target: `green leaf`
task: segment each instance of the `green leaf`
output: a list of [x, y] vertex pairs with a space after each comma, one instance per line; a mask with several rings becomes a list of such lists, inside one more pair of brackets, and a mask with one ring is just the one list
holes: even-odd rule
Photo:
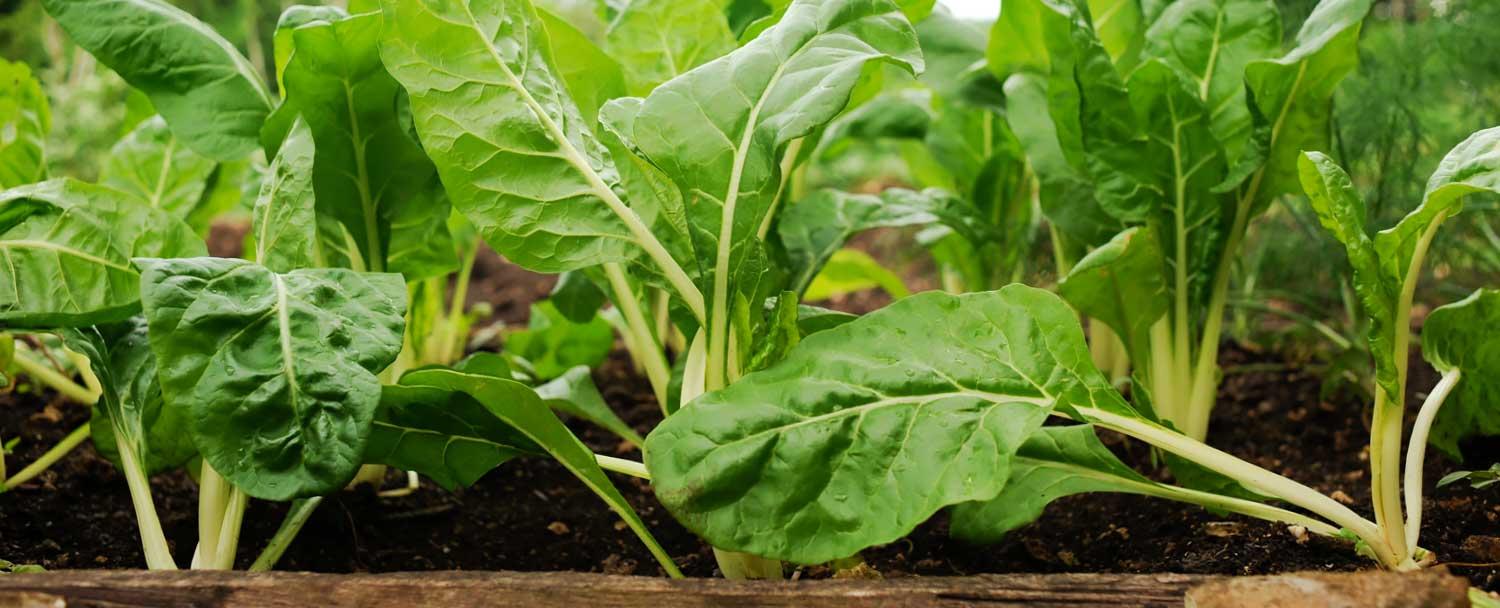
[[1171, 67], [1187, 77], [1199, 100], [1210, 109], [1211, 130], [1232, 159], [1237, 157], [1251, 134], [1252, 118], [1246, 99], [1244, 78], [1245, 68], [1250, 62], [1271, 57], [1280, 51], [1282, 38], [1280, 14], [1273, 0], [1186, 0], [1170, 4], [1145, 34], [1145, 57], [1163, 59]]
[[602, 50], [586, 34], [570, 23], [546, 10], [537, 10], [545, 28], [559, 76], [567, 86], [571, 98], [576, 102], [583, 121], [591, 128], [596, 124], [599, 110], [608, 100], [627, 95], [625, 73], [620, 63]]
[[1158, 239], [1150, 228], [1132, 228], [1122, 232], [1109, 242], [1095, 249], [1076, 264], [1058, 286], [1058, 292], [1078, 311], [1094, 320], [1106, 323], [1124, 342], [1131, 359], [1145, 362], [1149, 357], [1149, 335], [1151, 326], [1168, 312], [1169, 298], [1163, 272], [1165, 262]]
[[799, 323], [802, 311], [796, 295], [789, 291], [782, 291], [773, 302], [767, 301], [767, 320], [763, 327], [763, 333], [759, 336], [748, 364], [743, 367], [746, 372], [758, 371], [780, 362], [800, 341], [803, 334]]
[[590, 422], [637, 446], [644, 444], [644, 439], [615, 413], [604, 400], [592, 378], [590, 368], [578, 365], [551, 381], [536, 387], [537, 394], [553, 409]]
[[365, 463], [386, 465], [420, 473], [448, 490], [472, 485], [491, 470], [518, 456], [544, 453], [539, 446], [465, 394], [429, 387], [386, 384], [381, 390], [380, 412], [373, 423], [364, 459]]
[[1060, 427], [1044, 427], [1029, 437], [1013, 457], [1010, 478], [1001, 493], [989, 500], [960, 504], [953, 509], [950, 530], [954, 537], [974, 543], [993, 543], [1002, 540], [1007, 533], [1038, 519], [1048, 504], [1063, 497], [1091, 492], [1121, 492], [1151, 495], [1157, 485], [1124, 464], [1099, 441], [1091, 424]]
[[797, 308], [797, 325], [802, 337], [837, 327], [860, 318], [856, 315], [815, 306], [799, 304]]
[[409, 93], [414, 120], [424, 148], [435, 163], [454, 205], [468, 216], [487, 242], [510, 261], [537, 272], [558, 272], [625, 260], [636, 250], [639, 236], [628, 229], [625, 217], [639, 221], [614, 191], [621, 181], [611, 158], [575, 105], [554, 62], [541, 19], [526, 0], [385, 0], [382, 5], [386, 17], [380, 52], [387, 68]]
[[406, 288], [399, 274], [361, 274], [344, 269], [309, 269], [280, 274], [240, 259], [199, 258], [171, 260], [143, 259], [142, 298], [166, 404], [188, 410], [193, 441], [208, 464], [247, 494], [262, 499], [279, 500], [328, 494], [348, 484], [360, 466], [380, 397], [380, 384], [375, 374], [394, 361], [402, 345]]
[[206, 255], [204, 244], [189, 227], [160, 210], [149, 208], [123, 192], [65, 179], [59, 179], [0, 192], [0, 257], [6, 262], [0, 265], [0, 324], [38, 328], [92, 325], [126, 320], [140, 310], [140, 274], [130, 260], [142, 256], [173, 257]]
[[605, 37], [605, 47], [623, 66], [630, 95], [645, 96], [659, 85], [710, 60], [729, 52], [737, 47], [720, 0], [631, 0], [611, 22]]
[[413, 281], [454, 271], [458, 265], [446, 226], [450, 209], [435, 180], [436, 170], [420, 146], [407, 135], [398, 110], [401, 87], [382, 65], [379, 50], [382, 16], [375, 12], [332, 21], [319, 21], [303, 25], [292, 32], [294, 50], [284, 72], [287, 100], [279, 112], [297, 112], [311, 129], [316, 148], [313, 179], [318, 214], [334, 219], [355, 243], [360, 261], [344, 264], [357, 270], [400, 272]]
[[1459, 443], [1468, 437], [1500, 435], [1500, 337], [1495, 330], [1500, 327], [1500, 291], [1482, 288], [1463, 300], [1437, 308], [1430, 313], [1422, 327], [1422, 354], [1439, 371], [1461, 370], [1461, 376], [1455, 389], [1444, 402], [1431, 431], [1429, 442], [1457, 462], [1463, 462]]
[[804, 295], [808, 300], [817, 301], [846, 295], [859, 291], [878, 288], [890, 295], [893, 300], [907, 297], [910, 293], [901, 279], [863, 251], [846, 248], [835, 252], [810, 283]]
[[72, 329], [62, 333], [65, 344], [71, 349], [89, 358], [91, 370], [98, 379], [101, 387], [100, 400], [94, 404], [94, 422], [91, 426], [91, 436], [98, 451], [117, 466], [122, 466], [115, 433], [130, 443], [133, 452], [148, 475], [183, 466], [197, 454], [188, 434], [188, 419], [185, 409], [166, 406], [157, 379], [157, 364], [149, 345], [145, 319], [137, 317], [118, 324]]
[[281, 145], [268, 170], [252, 211], [252, 225], [255, 241], [255, 261], [275, 272], [288, 272], [300, 268], [325, 266], [319, 243], [313, 174], [315, 158], [312, 134], [305, 122], [299, 119]]
[[272, 107], [271, 96], [248, 60], [206, 24], [162, 0], [43, 0], [42, 4], [79, 46], [120, 75], [128, 84], [146, 93], [172, 130], [190, 149], [215, 160], [226, 161], [244, 158], [258, 145], [260, 129]]
[[1379, 252], [1383, 277], [1399, 286], [1406, 279], [1419, 240], [1440, 218], [1448, 218], [1462, 212], [1462, 198], [1475, 193], [1500, 194], [1500, 128], [1491, 128], [1476, 132], [1448, 152], [1430, 178], [1421, 204], [1393, 227], [1379, 232], [1375, 237], [1375, 248]]
[[44, 180], [47, 175], [45, 141], [50, 129], [51, 119], [47, 99], [38, 81], [26, 64], [0, 59], [0, 132], [6, 135], [0, 138], [0, 188], [10, 188]]
[[789, 259], [790, 280], [787, 288], [796, 292], [804, 292], [829, 261], [851, 237], [860, 232], [879, 227], [895, 227], [943, 224], [959, 231], [971, 240], [983, 240], [983, 228], [974, 208], [940, 190], [917, 192], [895, 189], [887, 190], [880, 195], [864, 195], [824, 189], [788, 207], [780, 215], [777, 230]]
[[528, 328], [511, 334], [505, 339], [504, 350], [529, 361], [534, 367], [536, 376], [542, 381], [557, 378], [576, 366], [594, 367], [602, 363], [614, 346], [614, 331], [606, 320], [597, 315], [584, 323], [575, 323], [560, 313], [552, 302], [544, 300], [531, 305]]
[[[210, 179], [217, 166], [214, 161], [198, 154], [178, 141], [159, 115], [143, 122], [111, 148], [101, 175], [101, 184], [135, 196], [150, 207], [163, 210], [176, 219], [187, 221], [200, 204], [205, 202]], [[192, 226], [197, 230], [207, 232], [205, 224]]]
[[587, 323], [597, 315], [605, 301], [605, 293], [583, 271], [570, 271], [560, 274], [557, 282], [547, 298], [563, 317], [574, 323]]
[[599, 467], [593, 453], [566, 428], [531, 389], [513, 381], [440, 369], [412, 371], [403, 378], [403, 384], [430, 387], [463, 394], [479, 403], [493, 415], [539, 446], [577, 477], [616, 512], [671, 574], [680, 576], [670, 558], [650, 534], [644, 523]]
[[1135, 57], [1143, 43], [1142, 32], [1149, 26], [1154, 27], [1155, 20], [1147, 19], [1142, 9], [1140, 0], [1088, 0], [1087, 4], [1092, 21], [1097, 31], [1101, 42], [1113, 61], [1123, 67], [1131, 67], [1134, 63]]
[[681, 522], [716, 547], [802, 563], [824, 562], [900, 538], [944, 506], [995, 497], [1009, 480], [1013, 454], [1055, 408], [1070, 410], [1077, 404], [1127, 408], [1118, 394], [1091, 364], [1076, 314], [1054, 294], [1013, 284], [998, 291], [954, 296], [933, 291], [912, 296], [847, 324], [808, 336], [780, 363], [688, 404], [649, 434], [645, 452], [658, 498]]
[[1366, 211], [1365, 206], [1350, 178], [1330, 157], [1318, 152], [1306, 152], [1300, 163], [1300, 177], [1312, 207], [1323, 227], [1343, 245], [1353, 272], [1353, 286], [1371, 326], [1368, 337], [1376, 366], [1376, 381], [1388, 395], [1400, 395], [1401, 391], [1395, 361], [1393, 357], [1395, 324], [1407, 321], [1394, 319], [1399, 284], [1387, 280], [1381, 273], [1381, 260], [1374, 241], [1365, 231]]
[[[869, 61], [889, 62], [911, 71], [919, 71], [922, 64], [914, 31], [895, 5], [885, 0], [833, 0], [822, 2], [803, 0], [791, 3], [780, 21], [743, 47], [657, 87], [643, 103], [633, 125], [633, 139], [645, 156], [671, 178], [689, 201], [688, 213], [703, 268], [722, 270], [753, 267], [759, 240], [754, 238], [779, 191], [781, 154], [790, 141], [811, 134], [844, 110]], [[734, 273], [744, 295], [747, 275]], [[722, 246], [731, 247], [720, 256]]]
[[285, 9], [279, 17], [273, 37], [273, 54], [277, 87], [278, 91], [285, 91], [284, 72], [294, 50], [294, 40], [293, 33], [298, 27], [317, 22], [333, 22], [347, 17], [349, 12], [338, 6], [319, 6], [295, 5]]
[[1280, 58], [1254, 61], [1245, 66], [1244, 85], [1256, 110], [1252, 113], [1264, 121], [1263, 143], [1268, 155], [1253, 203], [1258, 211], [1279, 195], [1299, 192], [1298, 160], [1303, 150], [1330, 150], [1329, 127], [1332, 94], [1340, 81], [1356, 67], [1358, 60], [1358, 41], [1360, 26], [1371, 5], [1371, 0], [1324, 0], [1317, 5], [1296, 36], [1294, 48]]

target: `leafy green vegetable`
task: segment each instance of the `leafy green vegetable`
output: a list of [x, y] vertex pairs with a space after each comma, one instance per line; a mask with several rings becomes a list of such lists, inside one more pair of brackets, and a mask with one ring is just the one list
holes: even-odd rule
[[206, 255], [204, 244], [189, 227], [160, 210], [150, 208], [122, 192], [65, 179], [61, 179], [10, 189], [0, 194], [0, 256], [7, 262], [0, 265], [0, 324], [36, 328], [92, 325], [126, 320], [140, 310], [140, 274], [130, 260], [136, 257], [177, 257]]
[[644, 439], [609, 407], [593, 381], [589, 366], [576, 366], [551, 381], [535, 387], [537, 394], [553, 409], [588, 421], [637, 446], [644, 444]]
[[1496, 463], [1487, 470], [1473, 471], [1458, 471], [1449, 474], [1438, 480], [1436, 487], [1441, 488], [1462, 481], [1468, 481], [1473, 489], [1482, 489], [1500, 482], [1500, 463]]
[[1093, 369], [1073, 312], [1053, 294], [1015, 284], [997, 291], [957, 296], [931, 292], [909, 297], [850, 323], [809, 336], [776, 365], [690, 403], [649, 434], [645, 451], [658, 496], [678, 520], [716, 546], [804, 563], [826, 561], [899, 538], [943, 506], [994, 497], [1009, 480], [1013, 455], [1053, 409], [1121, 399], [1100, 373]]
[[1460, 370], [1463, 374], [1454, 393], [1445, 401], [1432, 428], [1430, 442], [1456, 461], [1463, 461], [1458, 443], [1468, 437], [1500, 435], [1500, 339], [1493, 330], [1500, 327], [1500, 291], [1482, 288], [1463, 300], [1437, 308], [1430, 313], [1422, 327], [1422, 355], [1440, 371]]
[[242, 159], [258, 145], [260, 129], [272, 106], [272, 98], [249, 62], [227, 41], [204, 23], [162, 0], [45, 0], [41, 3], [78, 45], [122, 76], [129, 84], [147, 94], [174, 133], [197, 153], [219, 161]]
[[144, 318], [137, 317], [118, 324], [68, 330], [62, 334], [69, 348], [88, 357], [92, 373], [99, 379], [102, 390], [99, 401], [94, 406], [94, 422], [91, 426], [92, 439], [99, 452], [122, 469], [126, 466], [117, 444], [117, 438], [131, 443], [130, 454], [137, 458], [146, 474], [151, 475], [181, 466], [198, 453], [187, 433], [188, 422], [185, 410], [165, 406], [157, 376], [157, 366], [147, 338], [147, 327]]
[[520, 455], [540, 453], [541, 449], [525, 436], [485, 409], [483, 405], [464, 394], [435, 388], [397, 384], [382, 387], [380, 412], [373, 424], [363, 461], [419, 472], [445, 488], [467, 487], [498, 466]]
[[1132, 360], [1145, 361], [1150, 355], [1150, 328], [1168, 312], [1167, 289], [1160, 271], [1163, 255], [1154, 232], [1149, 228], [1130, 228], [1081, 259], [1058, 286], [1059, 293], [1079, 311], [1093, 320], [1105, 323], [1122, 339]]
[[206, 232], [208, 219], [194, 212], [205, 202], [209, 180], [217, 164], [180, 144], [159, 115], [145, 121], [112, 148], [102, 172], [101, 184], [138, 197], [150, 207], [164, 210], [173, 217], [187, 222], [196, 229]]
[[254, 261], [276, 272], [288, 272], [294, 269], [326, 265], [320, 247], [315, 204], [316, 197], [312, 179], [315, 143], [305, 122], [298, 120], [282, 143], [269, 168], [252, 210], [252, 226], [255, 243]]
[[346, 485], [360, 466], [380, 396], [376, 374], [397, 357], [401, 344], [406, 290], [398, 274], [362, 274], [343, 269], [305, 269], [279, 274], [246, 261], [212, 258], [143, 260], [142, 297], [166, 404], [189, 411], [191, 438], [206, 462], [238, 488], [255, 497], [278, 500], [327, 494]]
[[505, 351], [528, 360], [532, 364], [538, 380], [549, 380], [559, 377], [576, 366], [594, 367], [602, 362], [613, 348], [614, 334], [607, 321], [597, 316], [584, 323], [576, 323], [563, 316], [551, 302], [545, 300], [532, 305], [527, 329], [514, 332], [507, 336], [504, 346]]
[[605, 37], [605, 44], [611, 55], [618, 59], [625, 72], [629, 95], [646, 96], [657, 86], [709, 60], [729, 52], [737, 46], [720, 2], [716, 0], [634, 0], [627, 3], [611, 23]]
[[910, 293], [901, 278], [861, 250], [845, 248], [835, 252], [812, 281], [804, 295], [810, 300], [824, 300], [868, 289], [881, 289], [893, 299], [906, 298]]
[[47, 98], [27, 64], [0, 59], [0, 131], [6, 135], [0, 138], [0, 188], [10, 188], [44, 180], [47, 175], [45, 140], [51, 126], [51, 118]]

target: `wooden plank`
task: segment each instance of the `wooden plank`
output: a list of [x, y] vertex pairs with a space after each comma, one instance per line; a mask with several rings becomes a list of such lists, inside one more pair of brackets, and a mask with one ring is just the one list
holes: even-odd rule
[[438, 572], [379, 574], [342, 574], [213, 572], [63, 571], [0, 576], [0, 608], [125, 608], [165, 606], [299, 608], [314, 606], [340, 608], [520, 606], [530, 608], [691, 608], [715, 606], [747, 606], [815, 608], [1009, 606], [1083, 607], [1181, 607], [1186, 590], [1213, 577], [1171, 574], [1132, 575], [1116, 574], [1015, 574], [962, 577], [917, 577], [880, 580], [830, 580], [787, 582], [735, 582], [711, 579], [682, 580], [580, 573]]

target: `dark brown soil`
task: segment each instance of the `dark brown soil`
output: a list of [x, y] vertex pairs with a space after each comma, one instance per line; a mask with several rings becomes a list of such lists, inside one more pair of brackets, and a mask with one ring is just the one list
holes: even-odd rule
[[[449, 493], [425, 482], [419, 492], [404, 498], [378, 498], [368, 489], [338, 494], [325, 501], [281, 562], [280, 568], [329, 572], [457, 569], [568, 570], [660, 575], [657, 564], [611, 511], [561, 467], [542, 458], [508, 463], [467, 489]], [[939, 515], [902, 541], [864, 552], [869, 565], [886, 576], [967, 574], [991, 572], [1164, 572], [1254, 574], [1306, 569], [1347, 570], [1370, 566], [1343, 543], [1314, 538], [1301, 544], [1281, 526], [1157, 500], [1121, 495], [1088, 495], [1059, 500], [1037, 521], [996, 546], [971, 546], [947, 538], [945, 516]], [[1224, 383], [1210, 441], [1216, 446], [1329, 493], [1342, 492], [1356, 510], [1368, 515], [1368, 475], [1364, 452], [1368, 414], [1353, 395], [1320, 399], [1320, 378], [1293, 364], [1278, 370], [1281, 358], [1231, 346], [1224, 353], [1225, 368], [1248, 365], [1260, 371], [1230, 375]], [[123, 478], [89, 446], [82, 447], [30, 485], [0, 496], [0, 559], [54, 568], [143, 567], [131, 504]], [[1429, 488], [1422, 541], [1455, 571], [1488, 590], [1500, 586], [1500, 493], [1459, 485], [1433, 490], [1434, 481], [1458, 466], [1432, 453], [1425, 473]], [[21, 435], [22, 443], [8, 461], [14, 471], [86, 419], [86, 409], [54, 398], [15, 393], [0, 396], [0, 439]], [[487, 256], [477, 267], [473, 299], [495, 303], [497, 320], [524, 324], [529, 303], [550, 291], [551, 281]], [[662, 509], [643, 482], [616, 476], [615, 481], [686, 574], [706, 577], [715, 573], [711, 553]], [[661, 419], [648, 386], [619, 349], [594, 375], [608, 401], [643, 434]], [[196, 502], [194, 484], [181, 472], [154, 478], [156, 504], [179, 561], [186, 565], [193, 548]], [[241, 542], [240, 567], [246, 566], [279, 524], [285, 506], [255, 501], [248, 512]], [[574, 422], [573, 429], [598, 452], [633, 458], [640, 453], [607, 434]], [[1120, 455], [1143, 471], [1152, 469], [1148, 449], [1114, 436], [1108, 440]], [[1500, 459], [1500, 442], [1488, 441], [1466, 446], [1469, 464], [1483, 467]], [[883, 303], [883, 295], [861, 294], [835, 305], [865, 311]], [[1417, 358], [1411, 385], [1425, 391], [1436, 378]], [[826, 568], [806, 568], [798, 576], [826, 576]]]

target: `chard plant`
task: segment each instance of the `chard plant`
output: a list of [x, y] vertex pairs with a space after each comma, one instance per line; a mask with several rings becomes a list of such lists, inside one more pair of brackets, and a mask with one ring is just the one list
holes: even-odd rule
[[[1347, 247], [1363, 310], [1379, 328], [1369, 336], [1379, 380], [1370, 440], [1374, 522], [1312, 488], [1212, 447], [1156, 418], [1149, 387], [1137, 384], [1128, 403], [1092, 363], [1074, 311], [1054, 294], [1020, 285], [969, 295], [918, 294], [856, 320], [805, 338], [779, 363], [690, 403], [652, 432], [646, 441], [646, 464], [660, 499], [681, 522], [717, 546], [800, 563], [819, 563], [900, 538], [940, 509], [952, 507], [951, 531], [961, 539], [989, 542], [1038, 517], [1046, 505], [1059, 497], [1088, 492], [1126, 492], [1174, 500], [1300, 527], [1315, 534], [1353, 539], [1357, 550], [1389, 569], [1416, 569], [1437, 559], [1420, 546], [1424, 454], [1429, 442], [1453, 456], [1464, 437], [1500, 434], [1500, 389], [1493, 381], [1500, 367], [1493, 328], [1500, 324], [1500, 292], [1488, 288], [1432, 312], [1422, 326], [1422, 353], [1443, 375], [1423, 400], [1402, 463], [1402, 427], [1412, 298], [1432, 236], [1470, 193], [1500, 194], [1500, 128], [1478, 132], [1450, 152], [1433, 175], [1421, 204], [1398, 224], [1373, 236], [1364, 231], [1365, 210], [1347, 175], [1321, 153], [1307, 153], [1299, 162], [1299, 175], [1325, 228]], [[1103, 428], [1157, 447], [1173, 462], [1177, 485], [1155, 482], [1118, 461], [1096, 436]], [[1138, 238], [1128, 235], [1117, 253], [1128, 260]], [[1042, 426], [1049, 416], [1081, 423], [1069, 426]]]
[[[428, 474], [445, 487], [466, 484], [516, 456], [543, 455], [560, 461], [623, 518], [673, 576], [681, 574], [603, 472], [605, 468], [643, 476], [641, 464], [592, 454], [553, 413], [560, 410], [630, 432], [606, 407], [583, 369], [533, 388], [495, 356], [456, 361], [468, 323], [459, 306], [408, 305], [408, 294], [444, 287], [445, 272], [473, 263], [473, 251], [453, 242], [466, 224], [452, 217], [431, 163], [410, 133], [402, 91], [384, 70], [377, 49], [384, 17], [372, 7], [353, 15], [336, 8], [295, 8], [282, 17], [277, 76], [287, 97], [277, 105], [239, 52], [191, 15], [156, 0], [137, 2], [48, 2], [47, 9], [79, 43], [151, 98], [161, 115], [120, 144], [150, 150], [162, 168], [155, 190], [136, 181], [146, 174], [121, 170], [112, 186], [57, 179], [0, 192], [0, 250], [7, 254], [0, 311], [5, 329], [58, 335], [101, 395], [92, 426], [94, 445], [125, 472], [149, 568], [177, 568], [151, 498], [149, 475], [199, 461], [199, 538], [190, 564], [196, 568], [232, 568], [246, 504], [250, 498], [295, 501], [284, 524], [251, 568], [271, 568], [323, 496], [347, 486], [363, 465], [396, 465]], [[253, 261], [209, 257], [193, 227], [193, 157], [178, 157], [175, 141], [218, 163], [240, 162], [264, 146], [273, 158], [253, 211]]]
[[[737, 383], [746, 373], [773, 363], [805, 334], [849, 319], [800, 306], [791, 276], [812, 277], [849, 231], [838, 225], [796, 243], [785, 243], [785, 221], [807, 201], [787, 201], [788, 182], [807, 142], [849, 105], [860, 86], [884, 65], [915, 72], [923, 66], [915, 32], [902, 8], [883, 0], [797, 1], [749, 26], [736, 48], [719, 7], [688, 4], [704, 34], [626, 43], [633, 47], [651, 42], [645, 61], [602, 50], [567, 24], [523, 1], [386, 0], [381, 57], [407, 92], [416, 131], [453, 202], [491, 246], [515, 263], [538, 272], [583, 272], [600, 284], [620, 315], [626, 343], [644, 368], [670, 421], [678, 405]], [[780, 577], [778, 562], [719, 550], [719, 566], [730, 577]], [[631, 10], [661, 11], [677, 5], [641, 1], [617, 15], [605, 39], [605, 48], [627, 39], [625, 25], [644, 26], [629, 16]], [[936, 193], [904, 193], [911, 206], [940, 210], [948, 203]], [[683, 339], [670, 365], [666, 347], [677, 334]], [[866, 198], [861, 207], [879, 212], [884, 203]], [[904, 7], [920, 17], [931, 5]]]
[[1268, 0], [1143, 3], [1126, 0], [1005, 0], [990, 37], [986, 63], [1004, 90], [1006, 115], [1040, 183], [1040, 206], [1064, 244], [1060, 249], [1095, 248], [1093, 255], [1078, 262], [1059, 289], [1071, 305], [1118, 336], [1141, 381], [1151, 390], [1157, 416], [1196, 439], [1205, 438], [1220, 376], [1217, 360], [1231, 276], [1250, 222], [1279, 197], [1298, 192], [1297, 159], [1302, 150], [1327, 150], [1332, 90], [1356, 66], [1359, 27], [1371, 4], [1366, 0], [1323, 0], [1286, 44], [1276, 4]]

